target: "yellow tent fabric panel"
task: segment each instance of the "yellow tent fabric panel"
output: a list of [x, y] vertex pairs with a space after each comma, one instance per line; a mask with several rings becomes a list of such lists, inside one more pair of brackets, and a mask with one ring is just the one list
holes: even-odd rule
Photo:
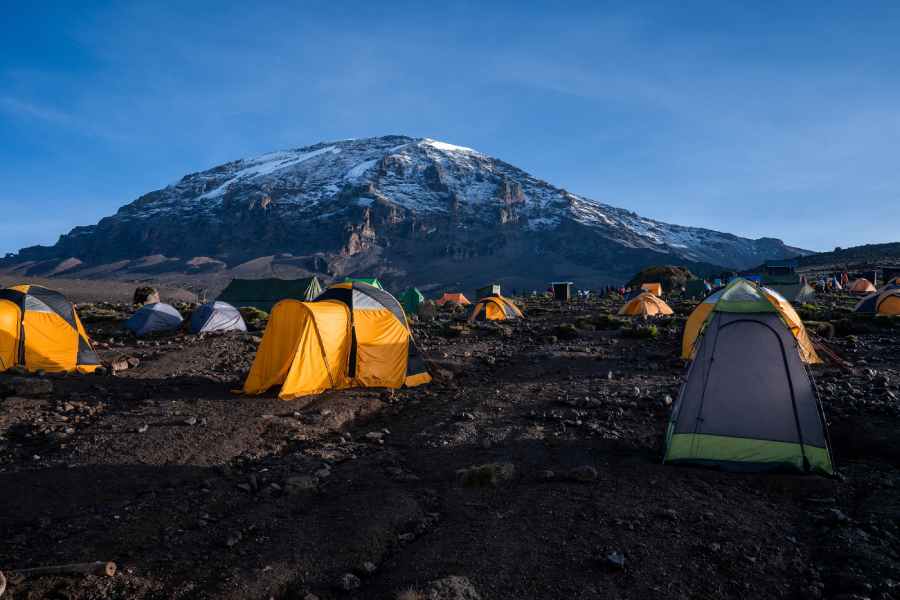
[[519, 317], [524, 317], [522, 310], [513, 302], [507, 298], [503, 297], [497, 297], [507, 306]]
[[499, 302], [489, 301], [484, 302], [485, 317], [489, 320], [506, 320], [506, 315], [505, 311]]
[[12, 302], [5, 300], [0, 300], [0, 371], [8, 369], [17, 364], [18, 360], [20, 326], [21, 322], [21, 312], [18, 306]]
[[79, 335], [77, 331], [56, 313], [26, 311], [23, 320], [23, 328], [25, 343], [25, 365], [29, 370], [64, 371], [72, 371], [76, 369], [76, 365]]
[[328, 389], [348, 387], [346, 374], [347, 349], [349, 345], [348, 312], [343, 304], [331, 302], [323, 302], [318, 305], [312, 304], [306, 305], [307, 311], [302, 322], [300, 335], [292, 363], [283, 383], [279, 398], [285, 400], [292, 400], [301, 396], [320, 393]]
[[776, 308], [790, 329], [798, 343], [798, 347], [801, 358], [805, 363], [812, 364], [817, 364], [822, 363], [821, 358], [817, 355], [812, 342], [807, 333], [801, 319], [793, 307], [788, 301], [781, 297], [770, 294], [766, 288], [762, 288], [766, 296], [769, 300]]
[[356, 331], [357, 349], [355, 382], [360, 385], [376, 387], [401, 387], [405, 381], [409, 346], [409, 333], [405, 326], [393, 316], [389, 310], [354, 310], [353, 323]]
[[683, 337], [681, 358], [686, 359], [691, 359], [693, 355], [694, 347], [696, 340], [715, 305], [713, 303], [701, 302], [691, 314], [686, 322]]
[[[316, 389], [323, 378], [327, 381], [329, 373], [326, 369], [316, 377], [303, 378], [303, 371], [295, 359], [299, 357], [314, 361], [319, 356], [320, 365], [324, 365], [318, 332], [312, 312], [308, 304], [295, 300], [283, 300], [274, 307], [252, 366], [244, 385], [244, 392], [250, 394], [260, 394], [274, 386], [286, 383], [289, 375], [294, 370], [292, 382], [294, 389], [289, 390], [283, 385], [282, 394], [294, 394], [301, 389]], [[342, 320], [346, 328], [349, 318], [349, 312], [346, 307], [337, 303], [329, 303], [342, 312]]]
[[893, 294], [883, 299], [878, 305], [877, 310], [877, 314], [884, 315], [900, 315], [900, 296]]

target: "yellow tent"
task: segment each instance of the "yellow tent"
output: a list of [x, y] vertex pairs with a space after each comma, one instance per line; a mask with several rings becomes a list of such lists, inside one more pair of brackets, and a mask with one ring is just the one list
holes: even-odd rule
[[[746, 308], [747, 312], [753, 312], [757, 297], [750, 299], [736, 299], [728, 296], [744, 292], [746, 286], [751, 286], [751, 291], [759, 290], [758, 298], [764, 298], [779, 314], [791, 331], [798, 343], [798, 350], [803, 363], [814, 364], [823, 362], [818, 356], [799, 316], [789, 302], [775, 291], [746, 280], [739, 279], [740, 286], [730, 284], [726, 287], [712, 294], [697, 306], [686, 322], [683, 336], [681, 358], [692, 359], [697, 338], [717, 304], [724, 300], [736, 305], [744, 303], [740, 308]], [[728, 292], [733, 289], [737, 291]]]
[[649, 292], [643, 292], [621, 307], [618, 313], [621, 316], [648, 316], [671, 315], [673, 312], [666, 302]]
[[645, 283], [641, 284], [640, 289], [651, 293], [658, 297], [662, 296], [663, 290], [661, 283], [655, 282], [657, 283]]
[[95, 352], [73, 305], [60, 293], [40, 286], [30, 285], [21, 285], [0, 290], [0, 370], [5, 370], [18, 365], [30, 371], [67, 372], [76, 371], [87, 373], [95, 371], [101, 364], [98, 356]]
[[246, 394], [259, 394], [276, 385], [281, 385], [279, 398], [289, 400], [327, 390], [354, 387], [387, 387], [416, 386], [432, 381], [417, 351], [403, 310], [395, 298], [385, 291], [361, 282], [346, 282], [331, 286], [313, 302], [283, 300], [275, 305], [243, 390]]
[[477, 321], [496, 320], [504, 320], [524, 317], [522, 311], [511, 301], [501, 296], [497, 295], [483, 298], [476, 303], [468, 319], [469, 322]]
[[850, 286], [849, 291], [853, 293], [870, 293], [878, 291], [873, 284], [869, 280], [865, 278], [857, 278]]

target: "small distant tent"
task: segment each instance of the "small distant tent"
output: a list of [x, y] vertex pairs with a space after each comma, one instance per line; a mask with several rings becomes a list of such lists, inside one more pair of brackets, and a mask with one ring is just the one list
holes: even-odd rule
[[523, 318], [524, 316], [521, 310], [511, 301], [501, 296], [488, 296], [480, 300], [474, 305], [472, 310], [468, 319], [469, 322], [480, 321], [493, 321]]
[[436, 305], [442, 306], [448, 302], [454, 302], [463, 305], [467, 305], [471, 304], [464, 294], [460, 293], [444, 293], [442, 297], [436, 301]]
[[383, 290], [383, 286], [377, 278], [361, 277], [348, 277], [344, 279], [344, 283], [351, 283], [355, 282], [364, 283]]
[[477, 289], [476, 292], [476, 296], [480, 298], [491, 296], [497, 296], [501, 295], [501, 285], [497, 283], [493, 283]]
[[572, 282], [552, 282], [551, 286], [552, 286], [554, 300], [561, 302], [569, 302], [571, 298]]
[[661, 283], [655, 282], [649, 282], [647, 283], [642, 283], [640, 287], [641, 290], [648, 292], [658, 297], [661, 297], [663, 293], [663, 288]]
[[74, 306], [61, 293], [39, 286], [26, 284], [0, 290], [0, 372], [19, 365], [29, 371], [74, 372], [90, 373], [96, 370], [101, 364]]
[[417, 288], [413, 287], [404, 291], [398, 298], [401, 305], [408, 315], [418, 314], [420, 306], [425, 300], [424, 296]]
[[146, 304], [137, 311], [126, 321], [126, 328], [132, 332], [138, 337], [153, 333], [176, 331], [181, 327], [183, 319], [179, 311], [167, 303], [161, 303]]
[[842, 291], [844, 286], [843, 286], [837, 277], [834, 277], [831, 279], [832, 289], [836, 291]]
[[[697, 306], [686, 322], [683, 335], [681, 358], [688, 360], [693, 357], [697, 341], [710, 316], [714, 313], [721, 302], [726, 302], [725, 306], [729, 312], [736, 312], [742, 305], [749, 311], [766, 312], [775, 311], [784, 322], [796, 338], [801, 358], [804, 363], [815, 364], [822, 362], [815, 350], [800, 317], [788, 301], [773, 290], [738, 278], [727, 287], [713, 293]], [[737, 304], [739, 300], [747, 295], [750, 299], [743, 305]], [[761, 301], [761, 297], [770, 307], [766, 307]], [[738, 291], [728, 292], [736, 287]]]
[[423, 359], [416, 349], [406, 317], [398, 301], [387, 292], [362, 282], [346, 282], [330, 286], [313, 302], [286, 300], [278, 303], [272, 312], [256, 356], [243, 388], [245, 394], [260, 394], [277, 385], [281, 386], [279, 398], [289, 400], [327, 390], [354, 387], [387, 387], [416, 386], [432, 381]]
[[814, 385], [804, 363], [798, 340], [765, 290], [746, 280], [738, 279], [725, 288], [706, 319], [698, 341], [695, 356], [672, 412], [665, 443], [665, 462], [700, 464], [735, 470], [787, 470], [831, 475], [834, 471], [824, 418]]
[[322, 291], [322, 287], [317, 277], [287, 280], [278, 278], [256, 279], [233, 279], [217, 298], [218, 301], [226, 302], [236, 307], [254, 307], [263, 311], [269, 312], [278, 301], [285, 299], [294, 299], [304, 301], [314, 300]]
[[216, 301], [201, 305], [192, 313], [190, 321], [190, 333], [198, 333], [232, 331], [246, 331], [247, 327], [241, 314], [236, 308], [226, 302]]
[[649, 292], [643, 292], [623, 305], [617, 313], [621, 316], [641, 316], [646, 317], [650, 316], [671, 315], [673, 311], [666, 302]]
[[685, 290], [684, 294], [686, 298], [693, 298], [691, 299], [703, 298], [711, 292], [711, 288], [710, 284], [703, 280], [698, 279], [686, 281]]
[[714, 288], [719, 288], [723, 286], [723, 283], [721, 278], [715, 278], [712, 284]]
[[869, 293], [876, 292], [877, 288], [866, 278], [858, 278], [850, 284], [849, 291], [852, 293]]

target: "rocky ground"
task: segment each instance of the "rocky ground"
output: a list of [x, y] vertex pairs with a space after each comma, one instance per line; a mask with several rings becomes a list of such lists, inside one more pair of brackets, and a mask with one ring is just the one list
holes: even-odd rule
[[[298, 599], [329, 598], [475, 599], [520, 598], [900, 598], [900, 322], [852, 318], [850, 297], [832, 296], [800, 309], [844, 363], [814, 369], [829, 421], [839, 478], [727, 473], [660, 465], [663, 433], [685, 367], [678, 357], [681, 327], [691, 305], [675, 303], [677, 317], [638, 327], [610, 316], [616, 303], [606, 300], [561, 308], [546, 301], [528, 301], [526, 321], [499, 325], [466, 325], [450, 311], [414, 326], [435, 377], [434, 384], [406, 390], [361, 389], [336, 392], [291, 402], [235, 395], [253, 359], [261, 333], [198, 336], [176, 335], [138, 342], [120, 329], [127, 308], [110, 304], [81, 308], [111, 374], [61, 377], [0, 376], [0, 567], [10, 580], [4, 597], [77, 599], [250, 598]], [[75, 576], [20, 577], [16, 569], [89, 561], [116, 561], [120, 571], [113, 577]]]

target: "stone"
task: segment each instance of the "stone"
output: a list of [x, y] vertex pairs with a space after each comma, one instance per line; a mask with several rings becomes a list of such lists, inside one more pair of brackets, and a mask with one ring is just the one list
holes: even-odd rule
[[620, 570], [624, 570], [626, 562], [624, 554], [618, 551], [612, 551], [606, 555], [605, 560], [605, 564], [609, 567], [613, 569]]
[[12, 377], [5, 382], [5, 387], [12, 391], [11, 395], [29, 397], [37, 397], [48, 396], [53, 393], [53, 384], [51, 380], [42, 378], [30, 377]]
[[473, 487], [496, 486], [503, 482], [511, 480], [515, 476], [516, 466], [511, 463], [490, 463], [481, 465], [475, 465], [467, 468], [461, 469], [456, 472], [457, 481], [464, 487]]
[[593, 466], [587, 465], [581, 465], [570, 470], [568, 474], [569, 478], [576, 481], [587, 482], [596, 481], [599, 476], [598, 471]]
[[336, 583], [337, 588], [344, 591], [352, 591], [361, 587], [362, 583], [359, 577], [351, 573], [345, 573], [339, 577]]
[[481, 600], [481, 596], [468, 578], [460, 576], [450, 576], [427, 583], [421, 596], [426, 600]]
[[307, 476], [293, 476], [287, 478], [284, 482], [284, 488], [287, 493], [292, 494], [298, 494], [306, 492], [311, 492], [317, 490], [318, 484], [317, 480], [313, 477]]

